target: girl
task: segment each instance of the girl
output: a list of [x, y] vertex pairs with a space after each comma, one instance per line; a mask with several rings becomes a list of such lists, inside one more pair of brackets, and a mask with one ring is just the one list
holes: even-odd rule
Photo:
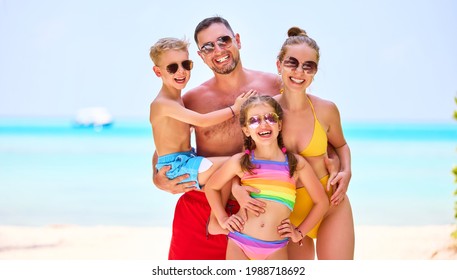
[[[212, 210], [224, 233], [228, 234], [226, 259], [288, 259], [287, 246], [289, 239], [300, 244], [304, 233], [309, 232], [321, 219], [329, 207], [327, 197], [311, 167], [304, 158], [285, 149], [281, 133], [283, 114], [281, 107], [271, 96], [255, 96], [248, 99], [241, 107], [239, 120], [244, 136], [244, 144], [245, 152], [236, 154], [230, 158], [210, 178], [205, 187], [205, 193]], [[228, 198], [228, 193], [222, 192], [223, 186], [235, 176], [241, 178], [242, 185], [249, 185], [261, 191], [251, 195], [265, 202], [265, 213], [259, 216], [248, 213], [247, 220], [242, 219], [240, 213], [228, 216], [225, 210], [225, 203]], [[289, 216], [295, 204], [296, 184], [298, 180], [304, 185], [313, 202], [313, 206], [310, 212], [300, 225], [296, 227], [288, 220]]]

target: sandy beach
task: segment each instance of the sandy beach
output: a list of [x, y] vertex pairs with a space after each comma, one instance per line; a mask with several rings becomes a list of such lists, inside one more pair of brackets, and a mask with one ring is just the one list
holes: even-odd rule
[[[0, 260], [7, 260], [145, 260], [166, 260], [171, 232], [171, 228], [153, 227], [135, 227], [97, 226], [87, 227], [72, 225], [49, 225], [51, 226], [38, 227], [0, 226]], [[457, 243], [449, 236], [455, 227], [454, 225], [440, 225], [434, 226], [398, 227], [384, 226], [356, 226], [356, 242], [355, 259], [360, 260], [427, 260], [431, 259], [446, 260], [457, 260]]]

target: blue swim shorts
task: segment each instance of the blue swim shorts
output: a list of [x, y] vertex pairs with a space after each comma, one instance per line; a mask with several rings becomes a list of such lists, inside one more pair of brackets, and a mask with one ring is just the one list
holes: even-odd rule
[[173, 179], [181, 175], [185, 174], [189, 174], [188, 178], [182, 181], [183, 183], [193, 181], [197, 182], [196, 186], [200, 188], [202, 187], [198, 183], [198, 171], [201, 163], [204, 157], [197, 156], [194, 147], [190, 151], [186, 152], [181, 152], [164, 155], [159, 157], [156, 165], [156, 169], [159, 170], [165, 166], [171, 166], [171, 168], [166, 174], [169, 179]]

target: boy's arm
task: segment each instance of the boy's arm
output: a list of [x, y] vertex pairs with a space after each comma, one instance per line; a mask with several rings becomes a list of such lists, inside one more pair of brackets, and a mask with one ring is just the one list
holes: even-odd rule
[[166, 175], [166, 172], [170, 170], [171, 166], [166, 166], [158, 170], [155, 167], [158, 157], [157, 152], [155, 152], [152, 159], [152, 163], [153, 171], [152, 169], [153, 177], [153, 184], [158, 188], [173, 194], [177, 194], [189, 191], [196, 189], [196, 182], [192, 181], [190, 182], [180, 183], [189, 177], [189, 175], [185, 174], [177, 177], [173, 179], [169, 179]]
[[210, 112], [205, 114], [201, 114], [192, 110], [186, 108], [179, 103], [174, 101], [168, 100], [162, 100], [156, 104], [151, 107], [151, 111], [154, 111], [154, 114], [162, 116], [167, 116], [173, 118], [182, 122], [190, 124], [195, 126], [204, 127], [212, 126], [227, 120], [233, 117], [238, 114], [242, 103], [246, 100], [251, 96], [256, 95], [256, 91], [251, 90], [238, 96], [236, 100], [234, 105], [218, 110]]

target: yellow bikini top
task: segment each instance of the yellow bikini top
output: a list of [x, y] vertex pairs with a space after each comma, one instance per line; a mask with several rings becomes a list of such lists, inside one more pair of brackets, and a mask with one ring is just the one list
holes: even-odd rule
[[308, 145], [300, 154], [305, 157], [321, 156], [327, 152], [328, 140], [326, 132], [321, 125], [318, 120], [312, 103], [308, 96], [307, 97], [314, 115], [314, 129], [313, 134], [310, 141]]

